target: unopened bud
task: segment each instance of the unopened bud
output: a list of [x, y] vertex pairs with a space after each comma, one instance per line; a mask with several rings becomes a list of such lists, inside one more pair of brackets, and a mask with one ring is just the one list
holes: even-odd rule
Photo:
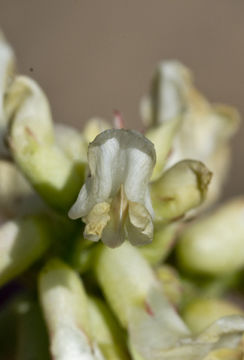
[[151, 184], [151, 197], [153, 206], [155, 213], [155, 222], [173, 220], [184, 215], [190, 210], [200, 205], [205, 199], [209, 183], [211, 179], [211, 173], [202, 162], [192, 160], [185, 160], [178, 163], [168, 170], [156, 181]]
[[187, 271], [200, 274], [213, 275], [229, 274], [242, 268], [244, 264], [244, 198], [238, 198], [227, 203], [219, 208], [211, 214], [202, 219], [196, 221], [192, 224], [189, 224], [182, 233], [178, 243], [178, 259], [181, 266]]

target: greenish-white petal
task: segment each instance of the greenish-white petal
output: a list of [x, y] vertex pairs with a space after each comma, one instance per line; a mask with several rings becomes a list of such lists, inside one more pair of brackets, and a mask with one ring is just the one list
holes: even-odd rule
[[155, 221], [160, 223], [164, 221], [175, 219], [185, 215], [190, 210], [202, 204], [206, 197], [208, 188], [212, 175], [211, 173], [203, 163], [193, 160], [184, 160], [179, 162], [162, 174], [164, 175], [150, 185], [152, 202], [155, 214]]
[[88, 302], [83, 285], [77, 274], [70, 268], [59, 260], [50, 260], [41, 272], [39, 280], [39, 294], [44, 315], [48, 328], [49, 333], [52, 358], [55, 360], [100, 360], [104, 359], [95, 343], [92, 340], [89, 319], [89, 313]]
[[183, 310], [182, 316], [184, 320], [191, 330], [195, 333], [199, 333], [203, 331], [215, 321], [225, 316], [236, 315], [244, 315], [244, 311], [236, 305], [226, 300], [213, 298], [196, 298], [187, 305]]
[[[126, 229], [128, 236], [134, 243], [141, 244], [152, 241], [152, 215], [153, 211], [148, 190], [148, 185], [155, 163], [155, 151], [152, 143], [141, 134], [135, 131], [120, 129], [114, 129], [105, 131], [96, 137], [94, 141], [89, 145], [88, 154], [88, 161], [90, 170], [90, 174], [81, 190], [75, 203], [70, 210], [69, 215], [73, 220], [80, 217], [86, 222], [85, 236], [95, 241], [101, 238], [108, 245], [112, 247], [116, 247], [124, 240], [125, 234], [124, 226], [127, 221]], [[137, 212], [140, 207], [141, 213]]]
[[50, 244], [50, 231], [46, 222], [42, 217], [35, 216], [31, 216], [15, 221], [9, 221], [0, 226], [0, 285], [3, 285], [26, 270], [31, 265], [40, 257], [41, 257]]
[[240, 197], [234, 200], [228, 202], [204, 218], [198, 220], [188, 225], [181, 235], [178, 244], [177, 252], [180, 265], [190, 272], [201, 274], [216, 275], [227, 274], [235, 271], [241, 269], [244, 265], [244, 199]]
[[57, 209], [62, 211], [67, 210], [73, 202], [83, 182], [85, 170], [85, 163], [70, 157], [55, 141], [51, 115], [48, 101], [45, 95], [39, 86], [32, 80], [24, 76], [17, 76], [9, 88], [6, 96], [5, 103], [6, 111], [11, 120], [8, 137], [9, 144], [12, 156], [20, 169], [24, 175], [35, 189], [44, 199], [49, 204]]

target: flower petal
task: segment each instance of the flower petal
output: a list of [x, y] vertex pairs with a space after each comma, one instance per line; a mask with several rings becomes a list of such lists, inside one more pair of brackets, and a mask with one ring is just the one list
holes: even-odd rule
[[[135, 131], [120, 129], [115, 129], [111, 130], [107, 130], [97, 136], [95, 140], [89, 145], [88, 154], [88, 159], [90, 170], [90, 174], [81, 190], [79, 195], [75, 203], [69, 211], [69, 216], [73, 219], [83, 217], [87, 225], [85, 235], [88, 239], [89, 235], [87, 230], [90, 228], [99, 227], [99, 232], [96, 232], [96, 241], [98, 236], [102, 237], [103, 242], [112, 247], [119, 246], [124, 239], [124, 233], [123, 224], [125, 220], [127, 212], [127, 201], [130, 201], [128, 229], [133, 232], [133, 236], [128, 235], [132, 242], [139, 243], [143, 243], [151, 241], [153, 228], [151, 216], [153, 212], [148, 189], [148, 183], [150, 179], [155, 162], [155, 151], [152, 143], [141, 134]], [[93, 222], [93, 208], [97, 216], [97, 207], [99, 203], [109, 203], [112, 207], [109, 211], [110, 222], [105, 223], [101, 212], [101, 222], [98, 217]], [[142, 217], [139, 213], [139, 207], [142, 212]], [[92, 220], [93, 225], [87, 223]]]
[[147, 244], [151, 242], [153, 237], [153, 227], [152, 218], [145, 206], [139, 203], [129, 202], [129, 213], [128, 220], [126, 224], [127, 233], [128, 239], [132, 245], [143, 245]]

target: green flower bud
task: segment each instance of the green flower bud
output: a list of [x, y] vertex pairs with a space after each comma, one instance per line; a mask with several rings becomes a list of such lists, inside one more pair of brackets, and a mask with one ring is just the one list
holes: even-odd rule
[[9, 221], [0, 226], [0, 245], [1, 249], [0, 254], [0, 286], [1, 286], [18, 275], [23, 272], [45, 252], [50, 243], [50, 235], [48, 226], [44, 218], [37, 216], [31, 216], [15, 221]]
[[189, 327], [194, 333], [198, 333], [204, 330], [214, 322], [219, 319], [225, 316], [234, 315], [244, 315], [243, 311], [235, 305], [227, 301], [213, 298], [208, 299], [198, 298], [193, 301], [186, 306], [182, 313], [183, 318], [186, 323]]
[[200, 205], [205, 199], [209, 183], [211, 179], [211, 172], [200, 162], [193, 160], [185, 160], [178, 163], [168, 170], [156, 181], [151, 184], [151, 195], [152, 203], [155, 213], [155, 222], [159, 222], [171, 220], [185, 215], [186, 212]]
[[105, 304], [100, 300], [95, 298], [89, 297], [88, 306], [89, 304], [89, 319], [90, 317], [92, 335], [94, 339], [99, 346], [106, 360], [128, 360], [129, 356], [127, 352], [126, 347], [124, 335], [121, 329]]
[[92, 340], [89, 319], [89, 310], [87, 297], [81, 281], [77, 274], [70, 268], [59, 260], [50, 260], [41, 272], [39, 280], [39, 293], [41, 304], [46, 322], [48, 327], [52, 358], [55, 360], [65, 360], [69, 359], [76, 360], [100, 360], [104, 359], [99, 350]]
[[98, 281], [111, 307], [119, 319], [122, 326], [127, 327], [130, 317], [130, 310], [137, 304], [143, 303], [151, 287], [157, 285], [157, 281], [154, 273], [137, 249], [132, 247], [128, 243], [124, 243], [121, 247], [116, 249], [110, 249], [104, 246], [100, 247], [94, 266]]
[[243, 250], [244, 238], [244, 198], [239, 198], [229, 202], [222, 206], [211, 214], [202, 219], [198, 220], [186, 227], [181, 236], [177, 249], [179, 263], [187, 271], [200, 274], [213, 275], [229, 274], [242, 268], [244, 264], [244, 254]]
[[25, 176], [47, 203], [59, 210], [66, 211], [71, 205], [76, 197], [84, 179], [85, 165], [82, 161], [78, 161], [67, 155], [67, 148], [64, 152], [55, 142], [51, 116], [48, 102], [43, 92], [33, 80], [23, 76], [17, 77], [8, 91], [6, 99], [6, 108], [10, 118], [12, 119], [9, 134], [9, 143], [14, 159]]

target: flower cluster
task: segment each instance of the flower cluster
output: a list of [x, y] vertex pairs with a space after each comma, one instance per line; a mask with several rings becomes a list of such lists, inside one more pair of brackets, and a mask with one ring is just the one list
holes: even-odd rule
[[149, 93], [141, 101], [141, 113], [145, 128], [144, 133], [125, 129], [121, 121], [116, 121], [114, 127], [106, 121], [98, 118], [89, 120], [82, 132], [67, 125], [53, 123], [48, 101], [43, 91], [33, 79], [16, 74], [14, 53], [1, 32], [0, 37], [0, 261], [0, 293], [4, 299], [0, 303], [0, 359], [74, 360], [240, 360], [244, 358], [243, 336], [244, 330], [244, 314], [241, 308], [223, 297], [231, 289], [241, 289], [241, 276], [244, 265], [244, 199], [240, 197], [230, 201], [201, 218], [201, 213], [218, 199], [227, 174], [230, 160], [230, 139], [237, 129], [240, 121], [237, 110], [226, 106], [211, 104], [195, 89], [190, 71], [177, 61], [163, 62], [157, 67]]

